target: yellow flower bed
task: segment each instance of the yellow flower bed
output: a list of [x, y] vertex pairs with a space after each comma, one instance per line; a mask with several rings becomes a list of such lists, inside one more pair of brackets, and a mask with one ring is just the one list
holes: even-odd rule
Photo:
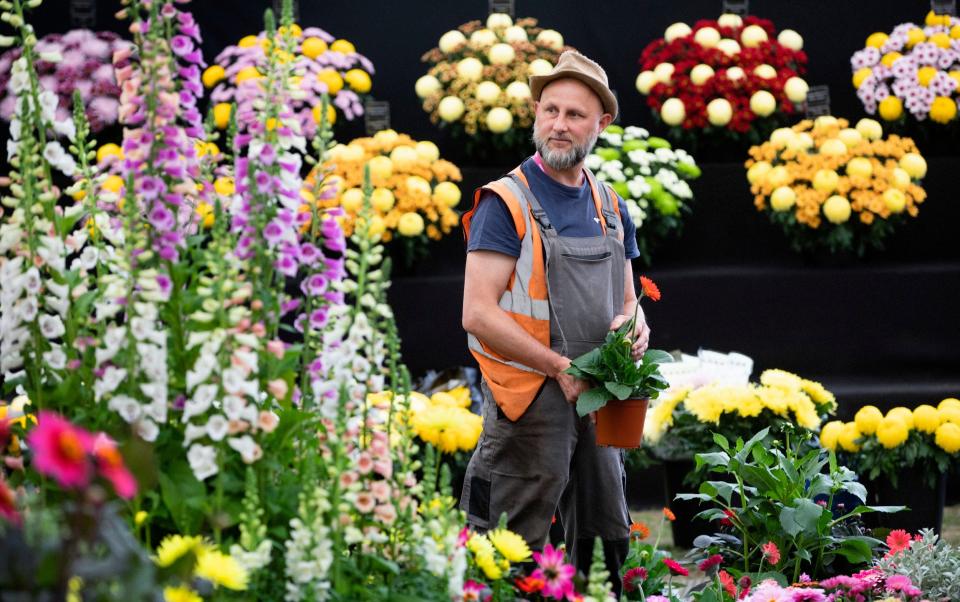
[[927, 195], [919, 183], [926, 174], [927, 164], [911, 139], [894, 135], [884, 138], [880, 123], [870, 119], [861, 119], [853, 129], [846, 120], [825, 116], [774, 131], [769, 140], [749, 150], [750, 159], [745, 164], [755, 206], [783, 227], [796, 249], [826, 248], [832, 251], [853, 250], [862, 254], [866, 248], [880, 246], [881, 242], [905, 216], [915, 217]]
[[[323, 166], [324, 172], [328, 174], [323, 184], [323, 192], [317, 202], [320, 208], [343, 207], [345, 214], [339, 219], [348, 238], [353, 232], [363, 205], [363, 182], [364, 166], [369, 165], [373, 192], [370, 200], [372, 211], [371, 228], [374, 233], [380, 233], [383, 241], [390, 241], [398, 235], [402, 237], [438, 240], [459, 225], [459, 215], [455, 209], [461, 199], [461, 192], [455, 183], [462, 179], [460, 170], [451, 162], [441, 159], [436, 145], [428, 141], [417, 142], [407, 135], [384, 129], [372, 137], [358, 138], [345, 145], [340, 143], [330, 151], [329, 159]], [[313, 186], [316, 176], [314, 172], [305, 180], [308, 186]]]

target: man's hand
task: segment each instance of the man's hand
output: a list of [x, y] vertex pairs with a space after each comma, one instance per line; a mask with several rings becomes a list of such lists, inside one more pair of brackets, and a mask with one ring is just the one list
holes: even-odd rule
[[[565, 373], [562, 370], [557, 373], [555, 377], [567, 401], [571, 403], [575, 403], [581, 393], [590, 389], [590, 383]], [[564, 358], [566, 365], [563, 370], [570, 366], [570, 359]]]
[[[650, 329], [646, 323], [643, 314], [638, 314], [633, 333], [627, 333], [627, 337], [633, 341], [631, 348], [631, 353], [634, 360], [639, 360], [648, 348]], [[621, 327], [624, 323], [630, 320], [631, 316], [621, 314], [614, 317], [611, 323], [610, 330], [614, 331]]]

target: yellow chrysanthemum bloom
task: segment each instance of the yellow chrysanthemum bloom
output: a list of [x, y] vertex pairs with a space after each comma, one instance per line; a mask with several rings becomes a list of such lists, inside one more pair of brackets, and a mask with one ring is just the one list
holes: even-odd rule
[[948, 422], [940, 425], [937, 429], [935, 435], [935, 443], [942, 449], [948, 453], [953, 454], [960, 450], [960, 425]]
[[739, 415], [746, 418], [752, 418], [760, 415], [765, 407], [763, 402], [752, 387], [748, 387], [744, 392], [737, 400], [737, 405], [736, 410]]
[[887, 121], [893, 121], [899, 119], [903, 113], [903, 104], [901, 100], [895, 96], [891, 95], [881, 100], [878, 107], [878, 111], [881, 117]]
[[96, 159], [97, 163], [102, 163], [108, 157], [114, 157], [121, 160], [124, 158], [124, 154], [120, 146], [114, 143], [106, 143], [99, 148], [96, 155]]
[[860, 449], [858, 442], [862, 435], [854, 422], [848, 422], [843, 425], [838, 437], [837, 442], [842, 449], [849, 452], [858, 452]]
[[195, 575], [209, 581], [216, 587], [222, 587], [241, 592], [247, 588], [248, 576], [246, 569], [234, 558], [215, 549], [206, 549], [200, 553], [195, 571]]
[[164, 602], [202, 602], [202, 597], [186, 586], [172, 587], [169, 586], [164, 588]]
[[213, 108], [214, 125], [219, 129], [226, 129], [227, 125], [228, 125], [232, 109], [232, 105], [229, 103], [217, 103]]
[[902, 406], [893, 408], [887, 412], [887, 417], [891, 417], [900, 420], [904, 423], [908, 430], [913, 428], [913, 414], [910, 409]]
[[854, 420], [858, 429], [862, 434], [871, 435], [875, 433], [878, 426], [883, 418], [882, 412], [874, 406], [869, 405], [861, 408], [856, 413]]
[[941, 418], [941, 422], [949, 422], [960, 425], [960, 407], [956, 407], [951, 405], [947, 405], [937, 410]]
[[488, 537], [491, 542], [504, 558], [513, 563], [524, 561], [531, 557], [531, 552], [523, 537], [513, 532], [506, 529], [497, 529], [489, 532]]
[[838, 439], [844, 427], [844, 423], [838, 420], [827, 422], [823, 427], [820, 434], [820, 443], [824, 448], [832, 451], [836, 450]]
[[478, 567], [483, 571], [487, 578], [495, 581], [501, 579], [503, 576], [503, 570], [499, 564], [497, 563], [493, 554], [485, 552], [475, 555], [475, 561]]
[[470, 395], [470, 391], [468, 387], [464, 386], [460, 386], [446, 392], [457, 399], [459, 407], [469, 407], [472, 401]]
[[937, 406], [938, 410], [942, 410], [946, 407], [955, 407], [960, 409], [960, 400], [953, 398], [946, 398], [941, 401]]
[[466, 546], [469, 551], [476, 555], [485, 553], [492, 556], [494, 553], [494, 547], [485, 534], [473, 533], [467, 542]]
[[798, 376], [785, 370], [775, 369], [768, 369], [763, 372], [760, 377], [760, 383], [767, 386], [783, 388], [785, 389], [798, 390], [802, 388], [802, 379]]
[[905, 442], [909, 435], [909, 430], [903, 422], [895, 417], [886, 416], [877, 426], [876, 435], [877, 439], [885, 449], [892, 449], [897, 447]]
[[200, 552], [205, 548], [206, 544], [201, 536], [170, 535], [162, 540], [156, 552], [156, 564], [161, 567], [167, 567], [171, 565], [186, 554], [192, 552], [199, 556]]
[[218, 83], [225, 78], [225, 70], [221, 65], [214, 64], [207, 68], [202, 75], [202, 81], [205, 87], [212, 88]]
[[923, 404], [913, 409], [914, 426], [918, 431], [930, 434], [934, 433], [941, 423], [941, 417], [939, 411], [931, 405]]
[[917, 69], [917, 80], [920, 85], [926, 88], [939, 72], [939, 70], [933, 67], [927, 66]]
[[857, 70], [852, 77], [852, 82], [855, 88], [859, 88], [863, 81], [872, 74], [872, 69], [868, 67], [864, 67]]
[[644, 426], [644, 438], [651, 444], [656, 444], [668, 428], [673, 425], [673, 412], [686, 397], [693, 388], [688, 386], [669, 390], [655, 401], [653, 407], [649, 410]]
[[836, 409], [836, 399], [833, 393], [828, 390], [819, 382], [806, 379], [802, 379], [801, 384], [802, 389], [811, 399], [815, 403], [819, 405], [828, 404], [830, 410]]

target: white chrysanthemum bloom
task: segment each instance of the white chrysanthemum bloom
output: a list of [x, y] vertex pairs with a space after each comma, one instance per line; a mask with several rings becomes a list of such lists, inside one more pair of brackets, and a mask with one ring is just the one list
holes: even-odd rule
[[645, 139], [649, 137], [649, 132], [644, 128], [636, 126], [629, 126], [624, 129], [625, 138], [630, 139]]
[[594, 154], [591, 154], [586, 157], [584, 162], [586, 167], [592, 171], [597, 171], [603, 163], [603, 159], [599, 156]]

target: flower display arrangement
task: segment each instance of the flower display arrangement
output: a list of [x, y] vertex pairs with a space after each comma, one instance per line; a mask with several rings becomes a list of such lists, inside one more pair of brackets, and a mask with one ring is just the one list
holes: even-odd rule
[[284, 46], [271, 42], [265, 32], [244, 37], [235, 45], [227, 46], [201, 76], [205, 87], [211, 89], [210, 98], [213, 104], [214, 119], [218, 127], [225, 128], [230, 117], [230, 103], [236, 103], [237, 120], [243, 129], [255, 120], [252, 102], [263, 97], [266, 90], [264, 75], [269, 53], [277, 53], [279, 59], [291, 63], [291, 85], [296, 91], [290, 107], [305, 134], [312, 136], [321, 118], [321, 96], [327, 94], [331, 100], [325, 119], [333, 125], [340, 116], [351, 122], [364, 114], [363, 100], [371, 92], [374, 67], [371, 61], [357, 51], [354, 45], [346, 39], [336, 39], [325, 30], [315, 27], [302, 28], [294, 23], [279, 32], [290, 39]]
[[835, 396], [818, 383], [780, 369], [767, 369], [760, 376], [759, 382], [740, 385], [724, 384], [709, 384], [697, 387], [685, 386], [670, 389], [653, 405], [646, 421], [644, 439], [656, 456], [666, 459], [692, 458], [696, 454], [715, 450], [713, 433], [718, 433], [732, 440], [739, 438], [748, 439], [762, 428], [769, 427], [775, 434], [787, 426], [807, 430], [817, 430], [825, 416], [833, 413], [836, 408]]
[[898, 407], [889, 410], [885, 415], [875, 406], [863, 406], [856, 413], [854, 420], [849, 422], [832, 421], [825, 424], [820, 435], [821, 444], [826, 448], [837, 452], [850, 467], [869, 480], [886, 479], [896, 488], [899, 476], [905, 470], [921, 472], [926, 486], [933, 488], [939, 475], [947, 472], [960, 450], [960, 401], [951, 398], [942, 400], [937, 406], [922, 404], [913, 409]]
[[861, 119], [853, 129], [846, 120], [822, 116], [774, 132], [768, 141], [751, 148], [746, 166], [755, 206], [783, 229], [793, 249], [800, 252], [823, 251], [863, 254], [870, 249], [881, 248], [885, 239], [909, 217], [915, 217], [927, 195], [919, 183], [928, 171], [926, 162], [911, 139], [894, 135], [884, 138], [881, 125], [873, 119]]
[[[35, 47], [35, 67], [40, 88], [48, 93], [41, 96], [41, 101], [53, 108], [61, 127], [70, 128], [74, 90], [79, 91], [85, 107], [85, 114], [93, 132], [97, 132], [117, 122], [118, 116], [120, 89], [115, 79], [112, 58], [115, 52], [131, 44], [112, 32], [96, 32], [84, 29], [75, 29], [62, 34], [50, 34], [39, 39]], [[23, 49], [18, 47], [5, 52], [0, 58], [0, 115], [5, 121], [18, 120], [15, 89], [21, 86], [28, 73], [19, 67]], [[68, 131], [56, 131], [59, 135], [66, 136]]]
[[487, 18], [485, 26], [479, 21], [472, 21], [447, 32], [440, 38], [438, 46], [423, 55], [422, 60], [430, 65], [427, 74], [417, 80], [415, 90], [432, 122], [450, 130], [466, 144], [468, 155], [481, 159], [497, 153], [508, 152], [521, 156], [527, 154], [534, 117], [533, 103], [527, 82], [530, 75], [542, 75], [552, 70], [562, 52], [570, 48], [564, 45], [563, 37], [558, 31], [538, 27], [536, 18], [522, 18], [514, 22], [508, 14], [494, 13]]
[[643, 51], [639, 60], [641, 71], [636, 81], [637, 91], [645, 95], [657, 121], [669, 127], [670, 134], [683, 141], [688, 149], [703, 134], [717, 138], [746, 139], [756, 144], [778, 125], [793, 117], [806, 98], [808, 86], [803, 79], [807, 58], [802, 49], [804, 40], [797, 32], [787, 29], [777, 34], [771, 21], [751, 16], [743, 17], [725, 13], [716, 21], [698, 20], [692, 28], [684, 23], [676, 23], [667, 28], [664, 37], [651, 42]]
[[602, 132], [592, 153], [585, 159], [585, 165], [595, 173], [598, 179], [609, 183], [624, 201], [635, 226], [640, 257], [649, 265], [652, 259], [653, 249], [666, 238], [680, 234], [683, 217], [689, 213], [693, 193], [688, 182], [699, 177], [701, 172], [693, 157], [682, 149], [672, 149], [669, 142], [662, 138], [650, 136], [648, 131], [640, 127], [611, 125]]
[[[459, 225], [459, 214], [455, 209], [461, 199], [461, 192], [456, 183], [462, 179], [460, 171], [454, 164], [439, 158], [438, 146], [428, 141], [416, 141], [404, 134], [399, 134], [392, 130], [383, 130], [370, 137], [358, 138], [345, 145], [334, 146], [322, 167], [328, 174], [325, 185], [328, 189], [318, 202], [323, 208], [339, 206], [345, 211], [339, 222], [347, 236], [354, 231], [363, 205], [363, 167], [369, 165], [371, 183], [374, 188], [370, 199], [372, 207], [369, 228], [380, 233], [384, 242], [402, 242], [407, 263], [424, 252], [428, 242], [446, 235]], [[313, 175], [307, 179], [308, 183], [316, 179]]]
[[931, 529], [924, 529], [912, 536], [902, 530], [894, 530], [886, 537], [887, 553], [876, 562], [877, 566], [887, 574], [904, 576], [910, 579], [913, 584], [924, 592], [925, 597], [931, 600], [951, 600], [960, 599], [960, 586], [955, 577], [960, 569], [960, 551], [956, 547], [944, 541]]
[[957, 118], [958, 88], [960, 84], [960, 19], [950, 15], [937, 15], [930, 11], [923, 26], [908, 22], [896, 26], [890, 34], [875, 32], [866, 39], [865, 47], [852, 55], [853, 84], [867, 114], [877, 114], [887, 122], [904, 122], [908, 115], [917, 121], [930, 120], [939, 124], [949, 124]]

